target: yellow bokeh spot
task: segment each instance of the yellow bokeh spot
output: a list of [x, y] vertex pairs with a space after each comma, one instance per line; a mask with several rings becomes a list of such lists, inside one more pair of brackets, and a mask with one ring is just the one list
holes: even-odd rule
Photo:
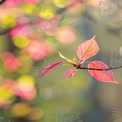
[[10, 92], [4, 87], [0, 87], [0, 99], [5, 100], [9, 99], [13, 96], [11, 92]]
[[13, 27], [15, 24], [15, 18], [13, 16], [9, 16], [7, 17], [3, 20], [2, 21], [2, 25], [6, 27]]
[[42, 7], [39, 14], [40, 16], [41, 17], [45, 19], [50, 19], [54, 17], [54, 11], [52, 7]]
[[23, 82], [25, 82], [29, 84], [27, 85], [32, 85], [33, 87], [34, 83], [34, 78], [32, 76], [28, 75], [23, 75], [22, 77], [21, 75], [17, 81], [21, 84]]
[[40, 108], [33, 108], [27, 117], [28, 120], [37, 120], [43, 117], [44, 113]]
[[15, 37], [13, 41], [15, 46], [17, 46], [19, 48], [25, 48], [28, 44], [29, 43], [28, 39], [27, 39], [23, 37]]
[[29, 4], [31, 5], [25, 5], [23, 11], [24, 9], [24, 13], [25, 12], [28, 14], [32, 14], [36, 9], [35, 5]]
[[57, 7], [62, 8], [66, 7], [67, 3], [68, 5], [68, 0], [54, 0], [54, 3]]
[[12, 116], [17, 117], [24, 117], [28, 115], [30, 113], [31, 109], [27, 104], [23, 103], [18, 103], [16, 104], [11, 108], [11, 112]]

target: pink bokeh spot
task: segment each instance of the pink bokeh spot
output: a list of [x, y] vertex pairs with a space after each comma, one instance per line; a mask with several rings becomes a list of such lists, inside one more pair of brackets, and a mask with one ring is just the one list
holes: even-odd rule
[[29, 23], [29, 18], [22, 16], [20, 17], [18, 17], [16, 21], [17, 25], [19, 26]]
[[[35, 23], [36, 27], [39, 32], [43, 32], [51, 30], [56, 30], [57, 26], [59, 22], [59, 19], [56, 17], [53, 18], [48, 20], [41, 19], [41, 18]], [[56, 31], [55, 32], [56, 34]], [[53, 33], [54, 33], [54, 32], [53, 31]]]
[[2, 56], [3, 64], [4, 68], [8, 71], [11, 72], [16, 71], [21, 65], [21, 61], [20, 63], [19, 59], [16, 58], [13, 54], [9, 52], [5, 52], [5, 54], [4, 52]]
[[68, 11], [71, 13], [79, 12], [83, 7], [83, 4], [79, 1], [75, 0], [77, 1], [72, 2], [71, 0], [71, 2], [68, 6]]
[[28, 100], [32, 100], [36, 95], [36, 91], [35, 87], [31, 87], [24, 89], [21, 87], [19, 89], [19, 96], [23, 99]]
[[15, 81], [11, 79], [5, 79], [4, 83], [5, 81], [5, 85], [4, 85], [7, 90], [11, 93], [15, 95], [16, 95], [16, 92], [18, 88], [16, 81]]
[[21, 3], [23, 1], [21, 0], [6, 0], [4, 4], [6, 7], [13, 7]]
[[24, 36], [25, 37], [26, 36], [27, 37], [33, 33], [33, 29], [32, 26], [28, 25], [20, 25], [16, 27], [9, 32], [9, 33], [12, 37], [19, 36]]
[[25, 49], [25, 52], [30, 55], [30, 56], [36, 60], [39, 60], [45, 58], [47, 56], [49, 56], [53, 54], [54, 53], [54, 49], [48, 44], [44, 42], [40, 42], [36, 40], [31, 40], [29, 44]]
[[6, 0], [5, 3], [2, 3], [6, 6], [4, 7], [13, 7], [18, 5], [19, 4], [27, 3], [28, 4], [35, 4], [40, 0]]
[[74, 42], [76, 39], [76, 35], [74, 29], [71, 27], [63, 27], [59, 28], [59, 29], [57, 33], [57, 39], [61, 42], [65, 44], [69, 44]]
[[25, 0], [23, 1], [30, 4], [34, 4], [38, 2], [40, 0]]
[[6, 79], [2, 81], [1, 80], [0, 91], [1, 95], [0, 96], [0, 107], [3, 108], [10, 107], [8, 106], [12, 103], [14, 95], [16, 94], [16, 90], [15, 90], [17, 85], [15, 81], [11, 79]]
[[17, 95], [21, 97], [22, 99], [27, 100], [32, 100], [36, 95], [36, 88], [31, 84], [25, 81], [23, 82], [18, 83]]

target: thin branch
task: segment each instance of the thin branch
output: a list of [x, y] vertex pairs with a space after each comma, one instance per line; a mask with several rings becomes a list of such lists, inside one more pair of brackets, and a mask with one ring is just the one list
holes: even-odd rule
[[111, 67], [106, 69], [96, 68], [90, 68], [82, 67], [78, 67], [75, 69], [79, 69], [92, 70], [105, 71], [106, 71], [114, 69], [117, 69], [122, 68], [122, 66], [118, 66], [120, 67]]
[[7, 0], [0, 0], [0, 4], [1, 4]]

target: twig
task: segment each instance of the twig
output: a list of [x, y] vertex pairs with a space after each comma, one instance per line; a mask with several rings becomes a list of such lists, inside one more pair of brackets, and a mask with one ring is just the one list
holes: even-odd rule
[[105, 71], [112, 70], [113, 69], [117, 69], [122, 68], [122, 66], [118, 66], [120, 67], [111, 67], [106, 69], [96, 68], [91, 68], [81, 67], [77, 67], [77, 69], [92, 70]]

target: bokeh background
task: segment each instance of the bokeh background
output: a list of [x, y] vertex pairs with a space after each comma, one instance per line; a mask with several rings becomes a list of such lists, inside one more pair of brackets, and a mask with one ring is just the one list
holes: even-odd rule
[[74, 77], [67, 80], [64, 74], [66, 69], [72, 68], [72, 66], [60, 65], [42, 77], [39, 77], [41, 70], [56, 61], [65, 61], [60, 58], [58, 52], [59, 51], [68, 58], [77, 58], [76, 51], [77, 46], [84, 41], [89, 39], [96, 35], [96, 40], [100, 48], [99, 53], [91, 59], [87, 60], [85, 66], [91, 61], [96, 60], [102, 61], [110, 67], [122, 66], [122, 0], [1, 0], [0, 3], [0, 122], [122, 122], [122, 97], [121, 99], [122, 91], [122, 69], [113, 70], [115, 78], [120, 84], [108, 83], [104, 83], [96, 80], [90, 76], [87, 70], [79, 70]]

